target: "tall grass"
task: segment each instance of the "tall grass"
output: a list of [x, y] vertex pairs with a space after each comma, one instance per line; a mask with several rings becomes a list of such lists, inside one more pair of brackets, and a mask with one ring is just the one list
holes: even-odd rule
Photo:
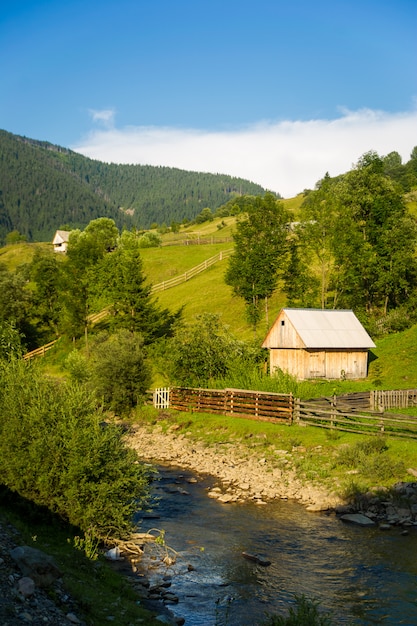
[[345, 380], [306, 380], [300, 381], [288, 373], [279, 370], [271, 376], [263, 371], [257, 364], [250, 365], [246, 362], [236, 361], [230, 369], [228, 375], [213, 382], [212, 386], [216, 388], [235, 388], [287, 394], [292, 393], [294, 397], [305, 399], [326, 396], [340, 395], [355, 391], [363, 391], [371, 389], [373, 385], [368, 381], [361, 382]]

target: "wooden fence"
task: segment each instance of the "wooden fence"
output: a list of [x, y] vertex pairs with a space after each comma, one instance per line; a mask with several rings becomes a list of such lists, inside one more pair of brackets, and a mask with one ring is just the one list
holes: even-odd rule
[[315, 401], [303, 401], [295, 398], [294, 405], [294, 422], [301, 424], [309, 424], [319, 427], [342, 431], [369, 435], [382, 434], [390, 436], [404, 437], [417, 439], [417, 417], [391, 413], [387, 413], [382, 409], [378, 411], [355, 409], [346, 410], [346, 405], [338, 403], [338, 399], [335, 395], [329, 403], [319, 403]]
[[[293, 398], [292, 394], [283, 394], [233, 389], [177, 388], [157, 390], [152, 393], [154, 406], [188, 412], [202, 412], [271, 422], [314, 426], [329, 429], [368, 435], [380, 434], [417, 439], [417, 417], [385, 412], [381, 406], [376, 412], [370, 408], [371, 392], [316, 398], [305, 401]], [[413, 397], [413, 390], [409, 390], [409, 402]], [[390, 396], [387, 391], [387, 396], [393, 401], [394, 395]], [[398, 399], [406, 395], [397, 394]]]
[[176, 239], [171, 241], [166, 241], [162, 242], [161, 246], [164, 247], [168, 246], [193, 245], [200, 245], [217, 244], [233, 242], [233, 237], [202, 237], [196, 234], [195, 236], [186, 235], [181, 238]]
[[24, 360], [29, 360], [36, 357], [40, 356], [44, 356], [46, 352], [53, 348], [58, 339], [56, 339], [41, 347], [27, 353], [23, 355]]
[[281, 422], [291, 423], [293, 414], [293, 394], [282, 394], [232, 389], [225, 389], [221, 390], [213, 389], [173, 388], [170, 394], [170, 408], [182, 411], [213, 413], [236, 417], [244, 417], [258, 421]]
[[232, 255], [233, 249], [228, 249], [220, 252], [212, 257], [206, 260], [182, 274], [152, 286], [151, 293], [155, 293], [169, 289], [185, 282], [189, 280], [198, 274], [206, 270], [214, 264]]
[[399, 408], [405, 408], [417, 406], [417, 389], [408, 389], [406, 390], [379, 390], [370, 392], [370, 408], [373, 410]]

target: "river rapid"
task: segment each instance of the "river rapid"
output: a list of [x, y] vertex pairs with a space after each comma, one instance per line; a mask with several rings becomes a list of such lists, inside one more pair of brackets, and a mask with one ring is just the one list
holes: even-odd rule
[[[300, 503], [282, 500], [261, 505], [252, 502], [223, 504], [207, 495], [214, 484], [214, 478], [172, 466], [159, 466], [159, 479], [153, 487], [154, 509], [144, 517], [138, 517], [143, 531], [153, 528], [164, 530], [166, 543], [177, 552], [176, 561], [171, 567], [161, 566], [159, 561], [144, 562], [153, 585], [168, 576], [171, 581], [170, 591], [179, 598], [179, 603], [171, 608], [176, 616], [185, 618], [185, 626], [257, 626], [270, 613], [285, 614], [297, 595], [304, 594], [319, 601], [323, 610], [331, 612], [334, 624], [381, 624], [417, 626], [417, 529], [411, 528], [406, 535], [400, 527], [384, 531], [376, 527], [362, 527], [344, 523], [334, 513], [326, 512], [317, 513], [309, 512]], [[271, 563], [268, 567], [244, 558], [243, 552], [267, 558]]]

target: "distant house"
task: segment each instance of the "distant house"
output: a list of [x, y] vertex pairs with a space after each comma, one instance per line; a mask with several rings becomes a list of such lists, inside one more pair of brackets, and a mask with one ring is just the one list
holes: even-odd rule
[[66, 252], [68, 244], [70, 232], [63, 230], [57, 230], [54, 236], [52, 244], [55, 252]]
[[300, 379], [319, 378], [333, 379], [348, 378], [354, 379], [365, 378], [367, 374], [369, 349], [376, 346], [355, 315], [352, 310], [329, 310], [284, 308], [281, 311], [261, 346], [269, 349], [270, 371], [280, 369]]

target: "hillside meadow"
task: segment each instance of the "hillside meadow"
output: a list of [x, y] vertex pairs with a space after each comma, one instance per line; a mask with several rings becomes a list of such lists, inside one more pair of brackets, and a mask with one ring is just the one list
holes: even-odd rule
[[[285, 296], [279, 289], [269, 300], [256, 330], [247, 322], [243, 300], [233, 295], [232, 290], [223, 280], [229, 259], [225, 258], [189, 280], [167, 290], [158, 292], [154, 296], [159, 305], [174, 311], [182, 308], [185, 321], [194, 321], [197, 316], [207, 312], [218, 314], [222, 323], [226, 325], [234, 336], [241, 340], [261, 343], [282, 307], [286, 305]], [[144, 271], [149, 284], [155, 285], [182, 275], [189, 270], [222, 252], [233, 249], [232, 236], [236, 218], [226, 217], [196, 225], [182, 226], [179, 233], [169, 233], [162, 235], [162, 246], [155, 248], [144, 248], [141, 252]], [[358, 389], [384, 388], [388, 389], [417, 387], [417, 325], [407, 330], [375, 340], [378, 347], [371, 352], [368, 378], [363, 381], [338, 381], [336, 386], [345, 390]], [[48, 249], [49, 243], [20, 243], [0, 248], [0, 263], [4, 263], [9, 269], [15, 271], [19, 266], [30, 262], [37, 247]], [[296, 218], [303, 198], [302, 194], [285, 202]], [[227, 239], [221, 243], [184, 245], [185, 240], [211, 239]], [[326, 394], [328, 385], [318, 381], [312, 384], [312, 395], [318, 395], [320, 388]], [[63, 341], [64, 353], [71, 344]]]

